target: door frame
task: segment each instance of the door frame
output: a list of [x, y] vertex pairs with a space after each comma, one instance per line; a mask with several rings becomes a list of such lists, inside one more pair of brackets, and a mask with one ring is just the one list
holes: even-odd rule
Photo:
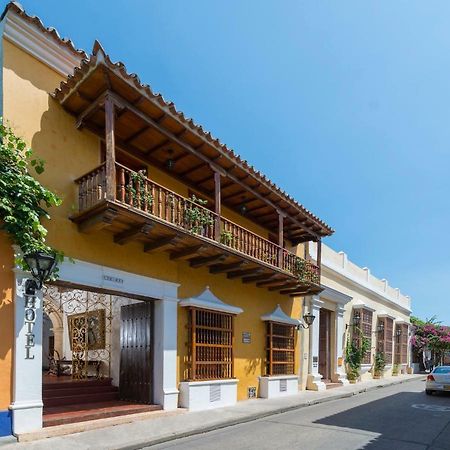
[[[331, 381], [332, 377], [331, 356], [331, 320], [333, 311], [325, 308], [321, 308], [319, 320], [320, 320], [319, 327], [319, 372], [322, 376], [324, 381]], [[321, 367], [321, 341], [321, 329], [325, 331], [326, 335], [324, 339], [325, 341], [325, 350], [324, 348], [325, 359], [324, 363], [325, 369], [322, 374]], [[322, 329], [320, 326], [324, 317], [326, 315], [326, 324]]]

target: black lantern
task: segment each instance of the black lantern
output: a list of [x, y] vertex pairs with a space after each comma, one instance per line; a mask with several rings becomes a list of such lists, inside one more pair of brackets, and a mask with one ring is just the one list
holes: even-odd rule
[[174, 150], [169, 149], [168, 151], [169, 157], [166, 161], [166, 166], [168, 170], [172, 170], [175, 164], [175, 162], [173, 158], [172, 159], [173, 151]]
[[49, 254], [41, 251], [38, 251], [24, 256], [24, 259], [29, 268], [34, 280], [29, 280], [33, 283], [27, 287], [35, 289], [41, 289], [44, 281], [49, 278], [56, 268], [57, 263], [56, 260], [56, 255], [53, 253]]
[[299, 327], [301, 326], [302, 328], [307, 329], [312, 325], [315, 319], [315, 317], [313, 314], [309, 313], [305, 313], [303, 316], [303, 319], [304, 323], [299, 323]]
[[377, 327], [377, 331], [378, 333], [382, 333], [384, 330], [384, 322], [382, 321], [381, 323], [380, 321]]
[[357, 310], [356, 309], [353, 313], [353, 316], [351, 320], [351, 324], [347, 324], [346, 326], [346, 330], [349, 327], [359, 327], [361, 320], [361, 316], [359, 311]]
[[396, 331], [397, 342], [400, 342], [400, 338], [402, 334], [402, 332], [401, 328], [397, 328]]
[[242, 216], [246, 215], [247, 211], [247, 207], [246, 204], [242, 204], [239, 209], [240, 212]]

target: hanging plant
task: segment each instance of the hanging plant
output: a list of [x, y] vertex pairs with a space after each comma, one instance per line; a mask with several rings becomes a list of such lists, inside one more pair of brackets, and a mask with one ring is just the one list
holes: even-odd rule
[[365, 356], [370, 350], [370, 343], [369, 339], [364, 336], [361, 329], [357, 327], [353, 327], [353, 333], [357, 333], [359, 336], [359, 343], [356, 342], [355, 339], [351, 339], [350, 333], [347, 338], [347, 342], [345, 350], [345, 360], [346, 364], [347, 378], [351, 381], [355, 381], [359, 378], [361, 366]]
[[[36, 180], [30, 172], [31, 166], [37, 174], [42, 174], [44, 170], [44, 160], [32, 159], [32, 151], [20, 137], [16, 136], [11, 128], [0, 117], [0, 226], [11, 238], [14, 244], [18, 245], [24, 254], [40, 251], [48, 253], [55, 253], [58, 262], [62, 262], [63, 254], [46, 244], [47, 229], [41, 222], [42, 218], [51, 219], [45, 208], [61, 205], [61, 201], [59, 197]], [[22, 258], [18, 258], [16, 263], [25, 270], [29, 269]]]
[[144, 206], [146, 205], [148, 210], [152, 208], [153, 202], [153, 197], [146, 187], [147, 180], [146, 175], [144, 170], [141, 170], [137, 172], [130, 172], [130, 177], [131, 183], [127, 184], [126, 190], [130, 198], [130, 204], [140, 209], [145, 209]]
[[207, 205], [207, 200], [203, 200], [192, 195], [190, 200], [185, 208], [184, 213], [184, 218], [186, 227], [188, 228], [190, 232], [198, 234], [204, 234], [205, 229], [213, 224], [213, 219], [210, 212], [204, 207]]
[[237, 240], [237, 236], [236, 236], [230, 231], [222, 231], [220, 237], [220, 242], [225, 245], [230, 246], [234, 246]]

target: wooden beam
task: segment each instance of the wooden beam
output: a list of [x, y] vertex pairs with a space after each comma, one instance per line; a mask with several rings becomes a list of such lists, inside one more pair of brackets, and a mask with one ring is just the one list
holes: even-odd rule
[[227, 272], [234, 271], [239, 268], [246, 264], [245, 263], [244, 261], [238, 261], [240, 262], [225, 264], [220, 264], [212, 265], [209, 270], [212, 274], [226, 273]]
[[192, 246], [176, 252], [171, 253], [170, 255], [170, 259], [173, 260], [183, 259], [187, 259], [193, 255], [200, 252], [205, 246], [205, 244], [202, 244], [198, 245]]
[[229, 194], [223, 197], [223, 201], [229, 200], [231, 198], [238, 196], [244, 195], [248, 191], [244, 190], [237, 191], [239, 192]]
[[157, 250], [159, 251], [164, 250], [179, 242], [182, 238], [182, 236], [181, 236], [177, 234], [163, 238], [158, 239], [152, 242], [148, 243], [144, 245], [144, 252], [151, 252]]
[[247, 275], [251, 275], [261, 273], [263, 269], [259, 268], [254, 268], [242, 270], [232, 271], [227, 274], [227, 278], [232, 279], [246, 276]]
[[[89, 106], [80, 113], [77, 117], [76, 121], [76, 125], [75, 125], [77, 129], [81, 129], [83, 127], [84, 123], [85, 120], [105, 103], [105, 99], [107, 91], [104, 91], [93, 101], [89, 104]], [[87, 98], [86, 101], [90, 101]]]
[[299, 295], [304, 294], [309, 291], [308, 290], [307, 288], [296, 287], [294, 288], [290, 288], [284, 289], [280, 291], [280, 294], [284, 295], [289, 294], [297, 294]]
[[274, 291], [288, 289], [297, 288], [298, 290], [298, 282], [285, 282], [285, 283], [277, 285], [272, 286], [268, 288], [270, 291]]
[[143, 223], [145, 224], [140, 224], [132, 227], [119, 233], [114, 235], [114, 242], [120, 245], [126, 244], [128, 242], [139, 237], [148, 235], [153, 227], [153, 223]]
[[189, 169], [187, 169], [184, 171], [178, 174], [181, 177], [183, 177], [189, 174], [190, 173], [195, 171], [203, 167], [205, 167], [209, 165], [208, 163], [202, 162]]
[[224, 260], [228, 257], [224, 254], [217, 254], [219, 255], [215, 255], [203, 257], [197, 257], [190, 260], [190, 266], [194, 268], [198, 268], [204, 266], [208, 266]]
[[124, 140], [123, 141], [124, 144], [127, 144], [131, 142], [139, 136], [149, 130], [152, 127], [147, 126], [132, 134], [131, 136]]
[[170, 139], [166, 139], [163, 139], [163, 141], [156, 145], [145, 151], [143, 152], [148, 155], [154, 152], [155, 152], [169, 143], [170, 143]]
[[110, 95], [107, 95], [105, 99], [105, 131], [106, 153], [106, 198], [109, 200], [114, 200], [116, 193], [115, 161], [115, 135], [114, 131], [115, 125], [114, 121], [115, 107]]
[[206, 176], [200, 179], [201, 180], [196, 180], [195, 183], [200, 184], [202, 184], [209, 180], [214, 178], [214, 175], [208, 174], [208, 176]]
[[[266, 273], [261, 274], [245, 277], [242, 278], [242, 282], [245, 283], [252, 283], [263, 280], [267, 280], [271, 276]], [[274, 274], [272, 277], [275, 276]]]
[[81, 220], [78, 224], [78, 230], [83, 233], [88, 233], [102, 229], [108, 226], [113, 222], [119, 212], [115, 209], [111, 208], [107, 208], [107, 209], [101, 212], [94, 216], [89, 217], [85, 220]]
[[319, 239], [317, 243], [317, 263], [319, 274], [319, 284], [320, 286], [321, 274], [321, 262], [322, 244], [321, 239]]
[[214, 236], [216, 241], [220, 243], [221, 233], [221, 174], [218, 172], [214, 172], [215, 197], [215, 204], [214, 202], [216, 218], [215, 219], [215, 223]]
[[280, 278], [279, 275], [276, 275], [276, 278], [263, 281], [259, 282], [256, 283], [257, 287], [264, 287], [276, 285], [285, 284], [288, 279], [289, 278]]

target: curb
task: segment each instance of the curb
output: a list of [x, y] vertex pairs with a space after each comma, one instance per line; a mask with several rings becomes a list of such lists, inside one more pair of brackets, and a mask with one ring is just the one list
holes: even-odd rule
[[206, 433], [241, 424], [247, 423], [271, 416], [301, 409], [306, 407], [346, 398], [350, 398], [356, 395], [384, 388], [402, 384], [414, 381], [424, 381], [424, 378], [417, 377], [393, 382], [385, 384], [380, 384], [367, 387], [351, 392], [334, 395], [315, 400], [308, 401], [291, 406], [278, 408], [273, 410], [255, 414], [235, 419], [228, 420], [221, 423], [197, 428], [197, 429], [184, 432], [176, 433], [172, 435], [150, 440], [138, 442], [130, 445], [118, 447], [116, 450], [140, 450], [144, 447], [149, 447], [171, 441]]

